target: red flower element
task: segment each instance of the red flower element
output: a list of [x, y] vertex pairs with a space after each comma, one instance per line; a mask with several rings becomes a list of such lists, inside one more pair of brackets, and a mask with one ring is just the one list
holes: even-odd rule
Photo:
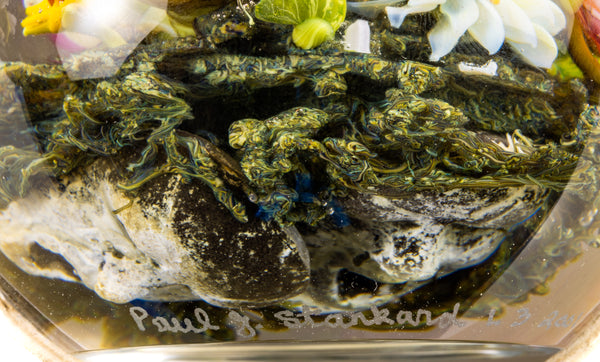
[[600, 53], [600, 0], [584, 0], [582, 5], [576, 14], [582, 27], [587, 39], [594, 49], [596, 53]]

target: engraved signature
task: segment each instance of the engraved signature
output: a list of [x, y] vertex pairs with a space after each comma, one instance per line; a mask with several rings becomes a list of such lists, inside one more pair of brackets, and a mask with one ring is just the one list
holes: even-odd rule
[[[409, 325], [415, 327], [419, 325], [434, 326], [444, 329], [454, 326], [459, 327], [464, 327], [465, 323], [459, 320], [460, 303], [455, 303], [452, 312], [445, 312], [436, 317], [432, 317], [432, 312], [425, 309], [420, 309], [415, 312], [401, 310], [393, 314], [387, 308], [371, 307], [369, 311], [344, 312], [328, 314], [322, 321], [317, 322], [314, 317], [322, 315], [322, 311], [316, 308], [304, 306], [295, 311], [289, 310], [284, 310], [274, 313], [274, 319], [289, 329], [312, 328], [341, 328], [346, 329], [361, 324], [365, 326], [382, 325], [389, 325], [401, 329]], [[193, 318], [167, 318], [159, 316], [151, 316], [143, 307], [135, 306], [129, 309], [130, 315], [140, 331], [145, 331], [152, 325], [157, 332], [186, 333], [202, 333], [212, 330], [218, 330], [223, 327], [213, 324], [210, 320], [208, 313], [201, 308], [195, 308]], [[561, 315], [556, 309], [543, 319], [536, 321], [528, 308], [522, 308], [517, 311], [517, 315], [508, 326], [512, 328], [521, 326], [528, 322], [532, 327], [543, 328], [566, 328], [574, 325], [583, 315]], [[251, 338], [257, 336], [257, 330], [263, 328], [262, 323], [251, 322], [249, 318], [232, 309], [228, 314], [227, 327], [234, 329], [237, 335], [242, 338]], [[486, 323], [487, 327], [496, 327], [504, 323], [496, 318], [496, 309], [490, 309]]]

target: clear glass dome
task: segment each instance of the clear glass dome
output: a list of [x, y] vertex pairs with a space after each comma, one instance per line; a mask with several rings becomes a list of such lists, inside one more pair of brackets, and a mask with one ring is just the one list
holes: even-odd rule
[[598, 305], [600, 240], [598, 157], [600, 18], [600, 1], [502, 0], [376, 0], [364, 2], [293, 0], [46, 0], [38, 1], [0, 1], [0, 108], [0, 271], [2, 290], [41, 331], [67, 352], [90, 362], [120, 354], [161, 360], [207, 358], [281, 359], [287, 356], [325, 360], [341, 357], [364, 360], [401, 354], [414, 358], [519, 357], [544, 359], [566, 345]]

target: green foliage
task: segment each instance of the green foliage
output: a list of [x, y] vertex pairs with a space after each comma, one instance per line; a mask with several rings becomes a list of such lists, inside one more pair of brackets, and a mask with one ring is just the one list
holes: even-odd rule
[[[295, 26], [293, 37], [294, 43], [301, 48], [308, 49], [316, 47], [326, 40], [333, 39], [333, 33], [338, 29], [345, 19], [346, 13], [346, 0], [263, 0], [255, 7], [255, 14], [258, 19], [268, 22]], [[318, 18], [323, 21], [317, 21]]]
[[550, 74], [558, 77], [563, 80], [568, 80], [574, 78], [584, 79], [583, 73], [579, 67], [574, 62], [570, 55], [566, 54], [559, 57], [553, 64], [552, 68], [548, 69]]

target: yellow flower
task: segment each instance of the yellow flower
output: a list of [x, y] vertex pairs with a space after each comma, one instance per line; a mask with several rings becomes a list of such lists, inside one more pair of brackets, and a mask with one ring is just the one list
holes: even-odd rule
[[47, 33], [57, 33], [60, 29], [64, 8], [69, 5], [80, 0], [44, 0], [39, 3], [28, 7], [25, 9], [26, 17], [21, 24], [23, 28], [23, 34], [26, 36]]

